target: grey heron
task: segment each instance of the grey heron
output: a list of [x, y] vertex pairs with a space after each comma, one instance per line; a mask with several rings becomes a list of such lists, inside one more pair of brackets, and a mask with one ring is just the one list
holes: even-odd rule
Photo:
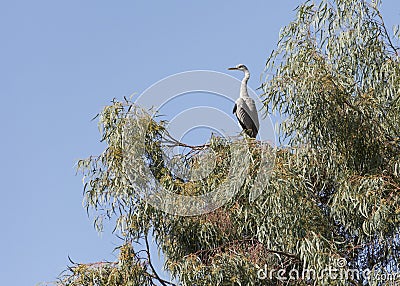
[[248, 136], [252, 138], [256, 138], [259, 128], [259, 124], [258, 115], [256, 107], [255, 102], [248, 94], [247, 87], [247, 83], [250, 77], [249, 71], [245, 65], [240, 64], [235, 67], [229, 68], [227, 70], [240, 70], [244, 72], [244, 77], [241, 83], [240, 92], [240, 97], [236, 100], [235, 105], [232, 112], [236, 115], [237, 119], [243, 130]]

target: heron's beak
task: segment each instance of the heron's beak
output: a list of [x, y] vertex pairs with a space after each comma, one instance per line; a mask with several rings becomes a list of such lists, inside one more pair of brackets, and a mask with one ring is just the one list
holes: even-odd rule
[[239, 69], [235, 67], [232, 67], [228, 68], [228, 70], [237, 70]]

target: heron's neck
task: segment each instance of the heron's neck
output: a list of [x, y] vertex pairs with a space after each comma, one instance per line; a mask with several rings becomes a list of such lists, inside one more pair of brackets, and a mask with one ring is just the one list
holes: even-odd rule
[[247, 70], [243, 73], [245, 73], [245, 75], [241, 83], [240, 93], [240, 97], [245, 98], [245, 97], [249, 97], [247, 89], [247, 83], [250, 77], [250, 73]]

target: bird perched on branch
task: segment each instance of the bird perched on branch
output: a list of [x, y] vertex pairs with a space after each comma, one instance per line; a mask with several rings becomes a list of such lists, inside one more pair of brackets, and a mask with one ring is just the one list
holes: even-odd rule
[[230, 68], [227, 70], [240, 70], [244, 72], [244, 77], [241, 83], [240, 92], [240, 97], [236, 100], [235, 105], [232, 112], [236, 115], [237, 119], [243, 130], [248, 136], [252, 138], [256, 138], [259, 128], [259, 124], [258, 115], [255, 103], [253, 99], [248, 95], [247, 87], [247, 83], [250, 77], [249, 71], [245, 65], [240, 64], [235, 67]]

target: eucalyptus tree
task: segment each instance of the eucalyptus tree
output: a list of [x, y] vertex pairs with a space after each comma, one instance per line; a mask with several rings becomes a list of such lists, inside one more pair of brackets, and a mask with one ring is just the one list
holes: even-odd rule
[[[106, 148], [102, 154], [77, 162], [85, 177], [84, 200], [87, 210], [95, 216], [95, 227], [100, 230], [103, 218], [115, 218], [115, 231], [123, 240], [118, 261], [89, 264], [72, 264], [59, 281], [60, 285], [301, 285], [360, 285], [368, 283], [379, 285], [399, 280], [400, 244], [400, 178], [400, 74], [399, 49], [395, 46], [399, 36], [398, 31], [391, 35], [384, 24], [377, 1], [336, 0], [313, 3], [308, 1], [298, 7], [296, 19], [281, 30], [279, 42], [265, 64], [267, 77], [262, 85], [266, 112], [278, 113], [282, 119], [279, 129], [282, 146], [274, 148], [265, 143], [249, 139], [230, 140], [213, 136], [204, 146], [188, 146], [170, 137], [163, 121], [157, 121], [130, 101], [115, 101], [100, 113], [99, 125]], [[201, 174], [205, 161], [212, 159], [216, 163], [208, 176], [194, 181], [180, 179], [165, 155], [166, 146], [180, 146], [190, 150], [181, 156], [187, 168]], [[188, 205], [183, 196], [203, 196], [218, 188], [223, 192], [208, 198], [216, 203], [235, 189], [232, 196], [221, 206], [195, 215], [177, 215], [168, 204], [191, 210], [198, 209], [198, 204]], [[165, 267], [178, 282], [172, 282], [162, 278], [153, 263], [149, 246], [149, 237], [153, 238], [165, 259]], [[158, 188], [166, 190], [182, 199], [165, 202]]]

